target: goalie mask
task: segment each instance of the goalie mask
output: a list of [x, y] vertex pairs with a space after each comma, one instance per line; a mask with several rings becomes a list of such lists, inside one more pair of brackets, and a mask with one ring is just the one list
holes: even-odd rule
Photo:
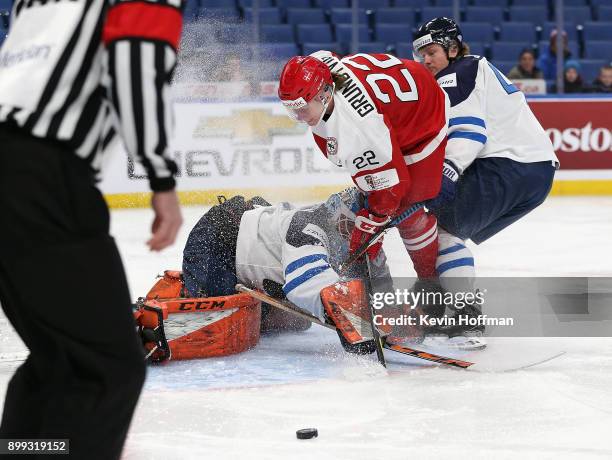
[[422, 25], [416, 33], [413, 43], [413, 56], [415, 61], [422, 62], [419, 50], [433, 43], [437, 44], [443, 47], [450, 61], [449, 50], [454, 44], [460, 51], [463, 45], [463, 36], [460, 28], [454, 20], [446, 17], [438, 17]]
[[329, 219], [331, 226], [335, 227], [344, 240], [349, 240], [355, 223], [356, 215], [364, 206], [364, 197], [356, 188], [352, 187], [344, 190], [338, 193], [332, 194], [324, 204], [329, 214]]

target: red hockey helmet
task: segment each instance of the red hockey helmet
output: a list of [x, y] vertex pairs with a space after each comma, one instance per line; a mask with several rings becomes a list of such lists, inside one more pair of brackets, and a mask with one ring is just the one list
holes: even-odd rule
[[286, 63], [281, 73], [278, 92], [279, 98], [284, 102], [293, 102], [302, 98], [304, 104], [309, 102], [323, 89], [326, 84], [331, 85], [333, 84], [331, 73], [327, 65], [315, 57], [309, 56], [295, 56]]
[[328, 66], [318, 59], [311, 56], [295, 56], [286, 63], [281, 73], [279, 84], [278, 95], [284, 105], [292, 116], [292, 112], [298, 110], [305, 108], [327, 85], [333, 86], [333, 80]]

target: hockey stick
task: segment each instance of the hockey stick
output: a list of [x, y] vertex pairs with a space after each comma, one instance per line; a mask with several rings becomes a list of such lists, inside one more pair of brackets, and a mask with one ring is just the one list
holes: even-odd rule
[[341, 274], [346, 271], [346, 269], [362, 256], [367, 250], [370, 247], [383, 237], [386, 231], [398, 225], [403, 221], [412, 215], [424, 206], [424, 203], [419, 202], [408, 208], [396, 217], [380, 228], [379, 231], [373, 234], [371, 238], [364, 242], [349, 256], [345, 262], [340, 265], [339, 270]]
[[335, 331], [336, 327], [330, 324], [324, 322], [315, 316], [288, 301], [282, 301], [274, 298], [262, 292], [251, 289], [241, 284], [236, 284], [235, 289], [239, 292], [246, 293], [259, 300], [296, 316], [304, 319], [312, 323], [331, 329]]
[[378, 360], [381, 365], [386, 368], [386, 363], [383, 350], [383, 339], [381, 338], [379, 330], [375, 327], [373, 316], [374, 314], [372, 306], [372, 289], [371, 280], [370, 259], [366, 254], [367, 276], [365, 282], [368, 307], [370, 327], [371, 327], [374, 342]]
[[[337, 330], [334, 326], [323, 322], [315, 316], [307, 312], [288, 301], [280, 301], [261, 292], [248, 288], [241, 284], [237, 284], [235, 288], [239, 292], [246, 293], [261, 301], [312, 322], [330, 329]], [[454, 367], [465, 369], [475, 364], [471, 362], [463, 361], [436, 354], [426, 352], [413, 348], [397, 345], [381, 344], [385, 349], [429, 361]]]

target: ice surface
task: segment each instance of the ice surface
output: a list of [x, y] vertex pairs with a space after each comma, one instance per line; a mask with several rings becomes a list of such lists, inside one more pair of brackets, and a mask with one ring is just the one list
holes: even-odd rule
[[[612, 338], [497, 339], [484, 351], [456, 356], [492, 366], [524, 360], [516, 350], [532, 350], [534, 356], [543, 357], [565, 349], [566, 355], [534, 368], [507, 373], [473, 372], [438, 368], [388, 352], [389, 370], [383, 370], [371, 357], [361, 358], [344, 354], [333, 331], [314, 326], [307, 332], [263, 337], [255, 349], [236, 356], [168, 364], [151, 368], [129, 435], [124, 459], [283, 459], [476, 458], [612, 458], [612, 446], [609, 435], [612, 425]], [[612, 232], [612, 198], [550, 198], [541, 208], [481, 246], [472, 246], [480, 276], [612, 276], [610, 236]], [[145, 247], [152, 215], [148, 210], [114, 210], [112, 229], [124, 258], [133, 297], [145, 294], [156, 276], [165, 269], [180, 269], [181, 247], [205, 208], [185, 208], [185, 222], [177, 245], [161, 254], [150, 254]], [[27, 353], [4, 317], [0, 315], [0, 395], [2, 402], [8, 379]], [[393, 275], [413, 275], [396, 234], [384, 240]], [[316, 426], [320, 437], [310, 440], [296, 440], [296, 429]]]

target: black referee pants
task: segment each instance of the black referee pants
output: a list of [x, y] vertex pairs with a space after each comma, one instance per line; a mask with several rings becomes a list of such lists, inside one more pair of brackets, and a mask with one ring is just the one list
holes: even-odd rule
[[119, 457], [145, 376], [145, 366], [141, 349], [136, 337], [127, 284], [120, 257], [113, 239], [109, 235], [109, 213], [103, 198], [95, 186], [88, 165], [61, 146], [41, 141], [16, 131], [0, 127], [0, 300], [4, 312], [30, 351], [28, 359], [15, 373], [8, 386], [0, 428], [0, 438], [69, 438], [72, 459], [113, 459]]

